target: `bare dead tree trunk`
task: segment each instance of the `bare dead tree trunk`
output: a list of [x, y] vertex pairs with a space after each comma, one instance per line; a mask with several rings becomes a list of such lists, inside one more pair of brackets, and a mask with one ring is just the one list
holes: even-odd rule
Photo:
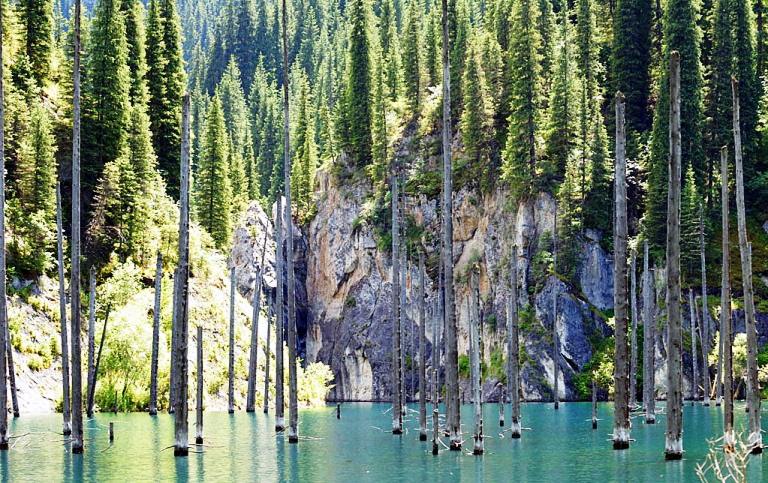
[[[401, 377], [399, 382], [402, 404], [401, 406], [402, 416], [405, 417], [407, 413], [408, 394], [406, 388], [405, 382], [406, 376], [406, 331], [407, 309], [407, 279], [406, 275], [407, 261], [405, 243], [401, 242], [400, 247], [400, 290], [399, 294], [400, 302], [400, 338], [401, 344], [400, 357]], [[402, 205], [403, 200], [401, 198], [401, 213], [400, 215], [401, 239], [405, 239], [404, 220]]]
[[[4, 91], [3, 42], [1, 41], [4, 37], [4, 3], [0, 2], [0, 275], [1, 279], [0, 288], [0, 350], [10, 343], [7, 336], [8, 332], [6, 289], [5, 214], [5, 160], [4, 137]], [[7, 389], [5, 375], [7, 370], [6, 363], [6, 358], [0, 355], [0, 451], [5, 451], [9, 449], [7, 398]]]
[[671, 152], [669, 158], [669, 177], [667, 221], [666, 268], [667, 287], [666, 302], [668, 317], [668, 329], [667, 362], [668, 372], [667, 391], [667, 424], [665, 450], [665, 459], [681, 459], [683, 453], [682, 430], [682, 369], [681, 365], [682, 343], [681, 310], [680, 259], [681, 143], [680, 120], [680, 54], [674, 50], [670, 55], [670, 96], [669, 141]]
[[236, 270], [234, 264], [230, 269], [230, 313], [229, 336], [228, 381], [228, 413], [233, 414], [235, 409], [234, 398], [234, 365], [235, 359], [234, 355], [235, 333], [235, 301], [236, 279]]
[[[288, 81], [283, 81], [284, 138], [284, 155], [285, 159], [284, 168], [285, 209], [286, 247], [287, 291], [288, 354], [289, 384], [289, 422], [288, 439], [289, 443], [298, 443], [298, 413], [297, 382], [296, 347], [297, 343], [296, 332], [295, 279], [293, 256], [293, 237], [291, 189], [291, 175], [289, 105], [289, 90]], [[288, 21], [287, 4], [286, 0], [282, 0], [282, 39], [284, 72], [289, 72], [287, 35]]]
[[282, 197], [278, 196], [276, 207], [276, 215], [275, 230], [276, 244], [277, 293], [275, 302], [276, 325], [275, 329], [276, 339], [276, 347], [275, 351], [276, 359], [275, 390], [276, 388], [275, 411], [275, 428], [276, 432], [283, 432], [285, 429], [284, 410], [285, 403], [284, 396], [284, 353], [283, 349], [284, 341], [284, 276], [283, 269], [285, 250], [283, 243], [283, 216]]
[[174, 306], [176, 327], [173, 332], [176, 336], [176, 342], [173, 347], [172, 362], [175, 366], [175, 407], [174, 411], [175, 427], [175, 435], [174, 456], [188, 456], [188, 305], [189, 261], [189, 112], [189, 94], [185, 94], [183, 99], [180, 175], [179, 259], [177, 272], [178, 278], [177, 285], [178, 296]]
[[689, 301], [690, 317], [691, 341], [692, 373], [693, 371], [691, 389], [691, 405], [693, 406], [698, 396], [697, 391], [699, 382], [698, 373], [698, 360], [697, 353], [696, 330], [695, 300], [693, 294], [693, 290], [689, 288]]
[[[710, 320], [709, 310], [707, 298], [708, 292], [707, 286], [706, 263], [706, 252], [705, 233], [703, 211], [703, 206], [700, 202], [699, 209], [699, 225], [700, 247], [701, 270], [702, 280], [702, 317], [700, 325], [702, 341], [701, 345], [702, 349], [703, 373], [704, 394], [703, 396], [704, 406], [710, 406], [710, 398], [711, 386], [708, 356], [711, 345]], [[721, 394], [719, 388], [717, 394]]]
[[71, 349], [72, 395], [72, 439], [71, 449], [73, 453], [78, 454], [82, 453], [84, 449], [83, 439], [82, 398], [82, 368], [80, 338], [81, 327], [80, 282], [81, 223], [80, 218], [80, 119], [80, 56], [81, 0], [75, 0], [75, 7], [73, 79], [73, 136], [71, 212], [71, 279], [70, 283]]
[[733, 400], [732, 328], [731, 309], [730, 266], [729, 215], [728, 159], [727, 146], [722, 146], [721, 151], [721, 184], [722, 226], [722, 259], [721, 308], [720, 321], [721, 331], [720, 335], [723, 364], [723, 373], [719, 372], [718, 376], [722, 381], [724, 404], [723, 421], [724, 443], [726, 449], [733, 450], [735, 444]]
[[[432, 450], [433, 456], [439, 453], [440, 430], [439, 425], [439, 394], [440, 386], [439, 381], [440, 359], [440, 346], [442, 319], [439, 315], [439, 311], [440, 303], [438, 294], [438, 299], [433, 307], [432, 316], [433, 329], [432, 330], [432, 379], [433, 384], [432, 403], [432, 423], [433, 427]], [[438, 282], [438, 293], [441, 291], [440, 282]], [[440, 273], [437, 278], [442, 278]]]
[[762, 453], [762, 436], [760, 414], [760, 390], [758, 378], [757, 356], [758, 348], [754, 301], [752, 277], [752, 264], [745, 218], [743, 168], [740, 124], [739, 95], [739, 84], [735, 77], [732, 80], [733, 108], [733, 124], [735, 159], [737, 215], [739, 244], [742, 273], [747, 343], [747, 405], [749, 413], [749, 426], [750, 430], [749, 441], [753, 454]]
[[450, 47], [448, 9], [448, 0], [442, 0], [442, 55], [443, 77], [443, 119], [442, 134], [443, 168], [442, 239], [443, 249], [441, 255], [444, 272], [444, 305], [446, 357], [445, 371], [446, 383], [447, 426], [450, 433], [450, 450], [460, 450], [462, 442], [460, 419], [460, 406], [458, 376], [458, 353], [454, 298], [452, 199], [452, 165], [451, 142], [452, 137], [450, 103], [450, 68], [449, 57]]
[[265, 353], [266, 364], [265, 368], [264, 387], [264, 392], [263, 413], [268, 415], [269, 409], [269, 385], [270, 375], [271, 353], [271, 334], [272, 316], [268, 309], [267, 320], [267, 335]]
[[[69, 370], [69, 350], [67, 330], [67, 303], [64, 276], [65, 278], [65, 271], [63, 249], [63, 227], [60, 184], [57, 180], [56, 191], [56, 202], [57, 210], [56, 214], [57, 228], [57, 255], [58, 269], [59, 303], [61, 347], [62, 371], [62, 393], [63, 435], [71, 435], [70, 389]], [[2, 96], [0, 93], [0, 103], [2, 103]], [[2, 71], [0, 67], [0, 78], [2, 75]], [[0, 124], [2, 124], [2, 118], [0, 115]], [[2, 35], [0, 26], [0, 28], [0, 38]]]
[[92, 381], [93, 392], [91, 394], [91, 399], [89, 403], [91, 407], [91, 412], [93, 412], [93, 400], [98, 379], [99, 369], [107, 332], [107, 326], [111, 310], [111, 305], [108, 305], [106, 311], [101, 335], [93, 372]]
[[615, 397], [613, 443], [613, 448], [618, 450], [628, 448], [630, 441], [629, 399], [629, 372], [628, 361], [629, 357], [628, 336], [627, 290], [627, 218], [626, 177], [626, 151], [625, 106], [624, 97], [621, 92], [617, 92], [615, 98], [616, 124], [615, 187], [614, 244], [614, 300], [615, 322]]
[[480, 346], [478, 325], [479, 319], [478, 301], [479, 297], [478, 278], [477, 269], [473, 267], [470, 280], [470, 289], [471, 293], [470, 298], [471, 305], [470, 310], [470, 352], [471, 374], [471, 383], [472, 401], [474, 409], [474, 437], [473, 455], [480, 455], [484, 453], [483, 434], [482, 407], [481, 374], [480, 373]]
[[176, 321], [177, 312], [176, 308], [180, 294], [179, 280], [180, 276], [178, 266], [174, 270], [173, 279], [172, 310], [172, 318], [171, 325], [172, 329], [171, 340], [171, 359], [170, 370], [169, 405], [168, 410], [169, 414], [173, 414], [176, 406], [176, 397], [175, 392], [178, 385], [176, 381], [176, 367], [172, 360], [177, 350], [178, 338], [177, 329], [178, 325]]
[[644, 349], [643, 354], [644, 358], [643, 369], [643, 404], [646, 424], [655, 424], [655, 336], [656, 322], [654, 317], [653, 306], [654, 285], [653, 274], [649, 267], [649, 253], [647, 239], [644, 243], [643, 280], [642, 294], [643, 300]]
[[[558, 327], [558, 293], [555, 285], [552, 293], [553, 315], [553, 325], [552, 329], [553, 335], [553, 371], [554, 375], [553, 394], [554, 409], [559, 410], [559, 369], [560, 353]], [[557, 256], [558, 252], [557, 248], [557, 206], [556, 204], [554, 218], [553, 241], [553, 274], [556, 282], [557, 280]]]
[[400, 295], [401, 291], [400, 264], [400, 226], [399, 207], [400, 197], [399, 192], [398, 163], [396, 158], [393, 162], [391, 178], [392, 222], [392, 303], [392, 309], [391, 313], [393, 337], [392, 362], [393, 371], [392, 378], [392, 395], [393, 399], [392, 416], [392, 434], [402, 434], [402, 411], [403, 403], [401, 397], [401, 369], [401, 316]]
[[162, 285], [163, 270], [162, 269], [162, 253], [158, 250], [157, 254], [156, 267], [154, 297], [153, 330], [152, 337], [151, 372], [149, 412], [151, 416], [157, 415], [157, 385], [159, 354], [159, 338], [161, 311]]
[[593, 430], [597, 429], [598, 425], [597, 410], [597, 389], [595, 377], [593, 374], [592, 381], [592, 395], [591, 393], [592, 401], [592, 417], [591, 421]]
[[424, 254], [420, 249], [418, 258], [419, 268], [419, 285], [418, 300], [419, 322], [419, 412], [420, 430], [419, 437], [420, 441], [427, 441], [427, 435], [426, 391], [426, 329], [425, 306], [425, 277]]
[[89, 308], [88, 331], [88, 355], [87, 392], [86, 411], [88, 419], [93, 418], [93, 390], [95, 363], [95, 322], [96, 300], [96, 282], [95, 267], [91, 266], [89, 272]]
[[203, 402], [204, 394], [203, 390], [204, 386], [203, 381], [203, 330], [201, 325], [197, 325], [197, 390], [196, 413], [196, 444], [199, 445], [203, 444]]
[[520, 403], [519, 331], [518, 320], [518, 271], [517, 267], [518, 261], [518, 252], [517, 245], [513, 245], [510, 267], [510, 301], [508, 305], [507, 329], [509, 334], [507, 351], [509, 355], [508, 370], [507, 376], [512, 409], [511, 420], [511, 438], [516, 439], [521, 438]]
[[267, 242], [267, 237], [265, 232], [264, 242], [262, 248], [261, 259], [254, 286], [253, 302], [252, 303], [253, 308], [251, 334], [249, 361], [248, 384], [247, 393], [246, 412], [255, 412], [256, 375], [257, 371], [258, 341], [259, 315], [261, 307], [261, 293], [263, 285], [263, 278], [264, 264]]
[[[7, 359], [8, 375], [8, 380], [10, 388], [12, 408], [14, 418], [20, 417], [20, 413], [17, 394], [17, 389], [15, 371], [15, 366], [13, 356], [13, 350], [9, 327], [6, 325], [6, 349], [5, 354]], [[7, 319], [7, 310], [6, 312], [6, 321]]]
[[638, 331], [637, 283], [636, 270], [637, 252], [633, 247], [631, 252], [630, 261], [630, 310], [632, 321], [630, 345], [631, 345], [630, 370], [630, 379], [629, 404], [630, 408], [634, 408], [637, 404], [637, 389], [636, 385], [637, 381], [638, 355], [638, 341], [637, 337]]

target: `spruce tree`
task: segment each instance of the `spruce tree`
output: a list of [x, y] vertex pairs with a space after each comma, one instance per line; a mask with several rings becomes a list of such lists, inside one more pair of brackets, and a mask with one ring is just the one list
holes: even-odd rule
[[83, 114], [82, 163], [83, 187], [87, 194], [91, 192], [105, 165], [117, 159], [124, 154], [130, 107], [129, 97], [130, 79], [127, 62], [128, 58], [128, 45], [126, 39], [123, 17], [119, 12], [118, 0], [100, 0], [96, 7], [91, 29], [83, 94]]
[[485, 181], [488, 173], [482, 172], [488, 168], [488, 163], [484, 159], [488, 132], [485, 94], [484, 90], [485, 84], [478, 54], [475, 47], [476, 42], [471, 42], [466, 58], [463, 81], [463, 88], [465, 105], [461, 115], [460, 128], [461, 137], [464, 147], [464, 155], [469, 166], [469, 172], [474, 180]]
[[[382, 0], [379, 22], [379, 44], [381, 51], [382, 62], [385, 67], [384, 77], [387, 90], [387, 95], [389, 99], [393, 101], [397, 99], [401, 91], [402, 77], [400, 61], [400, 48], [398, 30], [397, 24], [398, 24], [397, 12], [393, 0]], [[359, 21], [359, 18], [353, 17], [354, 21]], [[360, 14], [356, 9], [355, 16]], [[361, 6], [358, 8], [365, 8]]]
[[243, 87], [250, 88], [257, 63], [260, 47], [257, 43], [257, 17], [256, 8], [252, 0], [237, 0], [234, 2], [234, 16], [227, 20], [234, 22], [232, 29], [233, 34], [228, 46], [231, 54], [236, 59], [237, 65], [242, 75]]
[[681, 195], [680, 229], [681, 233], [680, 259], [682, 279], [682, 283], [686, 286], [697, 286], [700, 279], [700, 252], [698, 236], [699, 232], [699, 197], [696, 190], [692, 167], [689, 163], [685, 176], [685, 183]]
[[296, 212], [299, 219], [305, 219], [312, 211], [312, 190], [317, 157], [317, 148], [315, 140], [314, 117], [312, 110], [312, 99], [307, 80], [302, 76], [299, 82], [298, 112], [295, 116], [297, 123], [292, 143], [296, 146], [293, 158], [291, 180], [293, 202], [296, 206]]
[[451, 113], [454, 120], [459, 119], [464, 105], [462, 87], [462, 83], [466, 60], [468, 44], [470, 32], [470, 24], [468, 0], [452, 0], [453, 10], [453, 21], [452, 36], [450, 40], [451, 108]]
[[504, 155], [503, 177], [509, 182], [514, 196], [519, 197], [529, 196], [534, 190], [540, 141], [539, 110], [541, 103], [541, 68], [539, 60], [539, 52], [541, 44], [539, 33], [535, 26], [535, 21], [539, 16], [536, 0], [521, 0], [514, 4], [512, 11], [509, 54], [510, 110], [508, 133]]
[[202, 151], [195, 179], [194, 202], [198, 222], [210, 234], [218, 248], [224, 248], [229, 241], [231, 229], [231, 205], [232, 197], [229, 170], [229, 142], [220, 99], [216, 94], [211, 103], [206, 118], [203, 136]]
[[760, 81], [756, 73], [754, 21], [752, 10], [752, 3], [745, 0], [732, 0], [733, 16], [733, 24], [732, 29], [734, 41], [734, 74], [739, 81], [740, 99], [740, 125], [741, 129], [743, 153], [745, 161], [745, 175], [749, 179], [755, 178], [756, 173], [755, 166], [757, 159], [758, 140], [757, 135], [758, 107], [762, 92]]
[[21, 0], [18, 5], [20, 14], [19, 19], [24, 30], [25, 53], [30, 63], [32, 74], [38, 87], [43, 87], [51, 76], [52, 54], [54, 43], [53, 31], [54, 27], [53, 8], [53, 0]]
[[421, 15], [420, 6], [418, 0], [410, 0], [408, 4], [406, 22], [404, 32], [403, 59], [403, 72], [406, 101], [414, 114], [418, 114], [420, 104], [421, 88], [421, 67], [420, 54], [421, 48], [419, 32], [419, 27], [421, 19]]
[[[642, 133], [651, 128], [651, 119], [648, 107], [651, 84], [651, 29], [653, 22], [653, 12], [651, 0], [617, 0], [613, 19], [613, 39], [611, 49], [611, 64], [612, 90], [622, 92], [626, 97], [626, 124], [631, 138], [632, 132]], [[630, 141], [629, 158], [633, 157]]]
[[121, 0], [121, 10], [125, 19], [125, 28], [128, 47], [127, 65], [131, 77], [130, 98], [132, 106], [147, 104], [148, 90], [145, 77], [147, 72], [146, 49], [145, 9], [141, 0]]
[[247, 133], [250, 129], [250, 121], [248, 117], [247, 105], [245, 96], [241, 82], [240, 70], [234, 57], [231, 57], [217, 90], [223, 112], [228, 134], [232, 142], [233, 148], [238, 152], [241, 157], [244, 155], [246, 143]]
[[[696, 10], [691, 0], [671, 0], [666, 4], [664, 29], [663, 64], [667, 66], [670, 52], [677, 50], [680, 54], [681, 72], [681, 126], [682, 172], [686, 172], [688, 163], [692, 163], [694, 176], [698, 191], [703, 187], [704, 163], [704, 155], [702, 143], [702, 85], [701, 66], [699, 60], [699, 32], [696, 23]], [[647, 168], [648, 176], [648, 190], [643, 227], [652, 249], [657, 253], [665, 245], [665, 237], [667, 208], [669, 138], [669, 72], [665, 70], [661, 76], [651, 139], [649, 164]]]
[[352, 165], [359, 167], [367, 165], [371, 160], [372, 145], [371, 124], [372, 119], [371, 104], [371, 93], [370, 42], [368, 38], [368, 21], [367, 4], [365, 0], [353, 0], [348, 7], [350, 19], [347, 70], [344, 88], [343, 100], [340, 105], [339, 137]]

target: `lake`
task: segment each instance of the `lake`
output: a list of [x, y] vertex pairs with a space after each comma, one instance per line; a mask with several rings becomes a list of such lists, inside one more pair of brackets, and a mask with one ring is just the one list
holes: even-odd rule
[[[73, 456], [60, 433], [61, 415], [27, 416], [10, 422], [13, 450], [0, 454], [0, 477], [4, 481], [31, 481], [47, 483], [61, 481], [316, 481], [328, 482], [447, 481], [698, 481], [694, 469], [707, 455], [707, 439], [720, 437], [722, 408], [684, 405], [684, 460], [671, 462], [663, 460], [665, 415], [659, 415], [657, 425], [645, 425], [641, 417], [633, 418], [632, 445], [628, 451], [614, 451], [609, 440], [612, 424], [612, 403], [599, 405], [600, 428], [592, 431], [590, 403], [562, 403], [558, 412], [549, 404], [528, 403], [522, 407], [523, 425], [529, 428], [520, 440], [511, 440], [498, 424], [498, 405], [485, 404], [485, 456], [442, 450], [439, 456], [431, 456], [431, 442], [418, 442], [418, 407], [412, 404], [405, 425], [408, 431], [399, 438], [385, 430], [392, 426], [387, 404], [353, 403], [342, 405], [341, 421], [335, 418], [335, 406], [300, 411], [300, 444], [290, 446], [282, 435], [275, 436], [273, 415], [205, 413], [205, 444], [186, 458], [174, 458], [171, 446], [173, 442], [173, 417], [165, 414], [153, 418], [145, 414], [100, 414], [85, 423], [86, 450], [83, 456]], [[768, 472], [764, 456], [751, 457], [749, 481], [761, 481]], [[743, 428], [747, 421], [743, 403], [736, 403], [736, 428]], [[463, 406], [464, 431], [471, 431], [471, 406]], [[107, 428], [110, 421], [115, 423], [115, 442], [109, 445]], [[191, 410], [190, 440], [194, 441], [194, 414]], [[468, 433], [464, 449], [471, 451], [471, 437]], [[765, 416], [762, 427], [768, 426]]]

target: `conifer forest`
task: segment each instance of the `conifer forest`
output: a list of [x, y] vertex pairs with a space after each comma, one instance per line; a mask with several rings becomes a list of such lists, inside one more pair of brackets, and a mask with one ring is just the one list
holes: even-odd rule
[[0, 389], [0, 481], [605, 481], [768, 482], [768, 461], [763, 460], [768, 378], [768, 0], [0, 0]]

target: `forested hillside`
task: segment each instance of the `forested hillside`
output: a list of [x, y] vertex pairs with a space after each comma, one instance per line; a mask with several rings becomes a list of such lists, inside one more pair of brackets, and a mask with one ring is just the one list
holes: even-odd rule
[[[86, 0], [82, 40], [82, 149], [84, 265], [96, 269], [98, 285], [115, 285], [130, 269], [132, 286], [123, 286], [125, 301], [153, 284], [156, 251], [161, 251], [166, 273], [176, 267], [182, 95], [191, 96], [192, 214], [196, 235], [194, 262], [214, 259], [220, 268], [233, 246], [233, 233], [254, 201], [268, 209], [282, 191], [284, 155], [282, 89], [288, 83], [294, 220], [309, 244], [308, 293], [317, 293], [313, 242], [326, 236], [311, 226], [319, 212], [348, 195], [354, 202], [344, 230], [367, 226], [372, 236], [370, 248], [387, 254], [392, 244], [390, 176], [400, 160], [409, 207], [404, 233], [411, 257], [421, 243], [430, 247], [426, 271], [437, 284], [435, 223], [439, 215], [442, 87], [440, 6], [434, 0], [294, 0], [288, 3], [288, 72], [283, 65], [279, 4], [262, 0]], [[755, 274], [768, 274], [768, 239], [760, 227], [768, 218], [768, 140], [765, 79], [768, 74], [768, 37], [763, 0], [666, 1], [634, 0], [450, 0], [449, 4], [450, 70], [454, 189], [469, 207], [487, 204], [457, 222], [458, 230], [476, 228], [482, 218], [512, 217], [524, 203], [537, 203], [547, 221], [554, 212], [554, 225], [531, 215], [532, 223], [557, 229], [540, 233], [523, 278], [533, 299], [549, 289], [544, 275], [556, 274], [568, 292], [589, 292], [580, 270], [585, 243], [597, 240], [604, 251], [612, 247], [614, 114], [613, 93], [621, 90], [626, 96], [629, 234], [633, 248], [648, 240], [653, 261], [662, 264], [666, 239], [669, 99], [667, 66], [670, 51], [680, 51], [682, 79], [682, 262], [684, 287], [701, 287], [699, 231], [703, 219], [710, 286], [720, 282], [720, 147], [732, 144], [731, 76], [739, 80], [747, 207]], [[56, 275], [56, 188], [61, 182], [65, 235], [69, 233], [73, 70], [72, 0], [3, 0], [8, 259], [12, 290], [24, 298], [40, 289], [39, 281]], [[758, 309], [765, 312], [768, 286], [758, 275], [755, 285]], [[301, 341], [318, 314], [302, 305]], [[732, 266], [736, 294], [741, 290], [739, 265]], [[561, 248], [556, 267], [551, 256], [553, 237]], [[597, 326], [608, 337], [603, 321], [610, 318], [611, 303]], [[193, 266], [193, 276], [206, 280], [206, 271]], [[319, 223], [324, 226], [334, 215], [326, 211]], [[313, 345], [306, 350], [315, 357], [321, 349]]]

